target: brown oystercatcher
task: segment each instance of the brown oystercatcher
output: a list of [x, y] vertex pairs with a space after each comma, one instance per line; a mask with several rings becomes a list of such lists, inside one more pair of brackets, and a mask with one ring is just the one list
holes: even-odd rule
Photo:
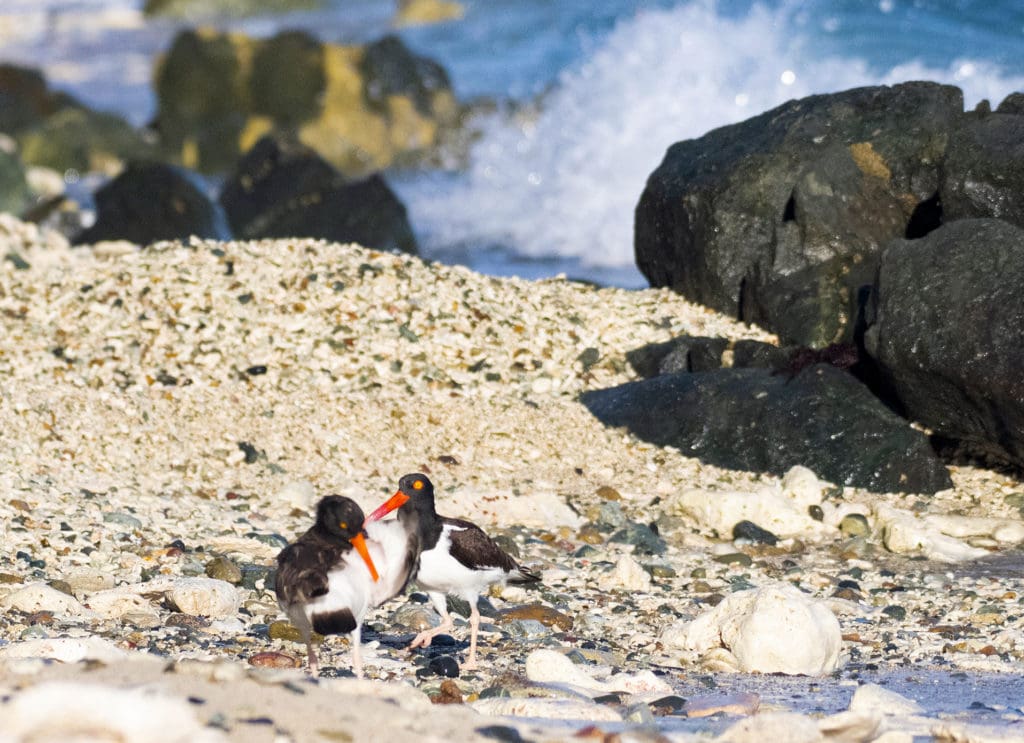
[[[306, 644], [310, 674], [317, 675], [319, 671], [318, 657], [313, 647], [311, 636], [314, 631], [323, 635], [349, 633], [352, 649], [352, 669], [357, 677], [363, 676], [360, 649], [361, 624], [367, 611], [400, 592], [404, 588], [415, 565], [415, 557], [409, 558], [409, 536], [403, 529], [387, 524], [374, 524], [368, 540], [363, 528], [364, 512], [352, 499], [338, 495], [323, 497], [318, 504], [315, 525], [277, 555], [278, 569], [275, 587], [279, 604], [300, 632]], [[378, 574], [377, 565], [381, 565], [383, 580]]]
[[398, 508], [398, 521], [409, 535], [409, 547], [420, 546], [418, 571], [412, 576], [426, 591], [442, 620], [439, 627], [419, 633], [411, 644], [411, 648], [429, 646], [434, 636], [452, 630], [453, 622], [447, 609], [446, 594], [451, 593], [469, 602], [471, 635], [469, 656], [463, 667], [468, 670], [476, 667], [477, 636], [480, 617], [477, 605], [478, 598], [490, 585], [498, 583], [530, 583], [540, 581], [540, 576], [521, 566], [478, 527], [469, 521], [441, 516], [436, 513], [433, 486], [428, 477], [420, 473], [406, 474], [399, 480], [398, 492], [367, 517], [367, 522], [374, 522]]

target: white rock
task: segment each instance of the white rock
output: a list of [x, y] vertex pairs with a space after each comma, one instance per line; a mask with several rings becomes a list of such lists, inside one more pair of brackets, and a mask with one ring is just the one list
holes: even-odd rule
[[311, 511], [317, 498], [317, 494], [315, 486], [307, 480], [300, 480], [287, 483], [278, 493], [274, 502], [285, 504], [290, 507]]
[[873, 741], [882, 723], [882, 716], [878, 713], [866, 710], [855, 711], [848, 710], [824, 718], [818, 722], [819, 731], [827, 737], [830, 743], [860, 743], [864, 741]]
[[636, 673], [620, 673], [611, 675], [607, 680], [606, 685], [614, 690], [644, 697], [658, 698], [676, 693], [672, 686], [649, 670]]
[[729, 491], [689, 489], [667, 500], [667, 506], [676, 513], [695, 521], [700, 528], [716, 532], [721, 538], [731, 538], [733, 526], [739, 521], [748, 520], [783, 538], [795, 536], [815, 536], [833, 530], [812, 518], [803, 499], [808, 498], [806, 490], [799, 488], [792, 493], [784, 492], [779, 486], [769, 486], [753, 491]]
[[910, 715], [921, 714], [925, 711], [918, 703], [899, 694], [873, 683], [866, 683], [859, 686], [850, 702], [849, 709], [855, 711], [869, 711], [887, 715]]
[[744, 718], [727, 729], [714, 740], [724, 743], [763, 743], [767, 741], [785, 741], [785, 743], [817, 743], [825, 740], [816, 723], [808, 717], [794, 713], [780, 712], [767, 712]]
[[535, 492], [516, 495], [508, 491], [483, 491], [471, 488], [461, 488], [453, 492], [439, 494], [437, 508], [439, 512], [468, 519], [482, 526], [486, 524], [515, 524], [551, 529], [561, 526], [578, 528], [585, 522], [584, 518], [571, 509], [562, 497], [553, 492]]
[[931, 559], [944, 562], [955, 562], [983, 557], [989, 553], [984, 549], [972, 547], [960, 540], [942, 533], [935, 526], [931, 526], [908, 511], [894, 508], [884, 503], [875, 508], [876, 517], [882, 528], [883, 541], [887, 549], [897, 554], [919, 553]]
[[131, 657], [131, 654], [108, 641], [98, 637], [70, 638], [65, 637], [24, 640], [0, 648], [0, 658], [50, 658], [66, 663], [74, 663], [84, 660], [96, 660], [104, 662], [112, 662]]
[[539, 649], [529, 653], [525, 664], [527, 678], [533, 682], [562, 684], [597, 693], [604, 693], [612, 690], [608, 685], [593, 678], [581, 667], [574, 663], [565, 655], [554, 650], [546, 649]]
[[493, 716], [507, 716], [595, 722], [608, 721], [621, 721], [621, 716], [615, 710], [608, 706], [588, 703], [582, 700], [572, 699], [526, 698], [489, 698], [477, 700], [471, 704], [472, 708], [482, 714]]
[[806, 513], [808, 508], [813, 505], [820, 505], [823, 500], [825, 487], [813, 471], [806, 467], [798, 465], [789, 469], [781, 481], [781, 488], [784, 495], [791, 500]]
[[45, 682], [15, 694], [11, 700], [0, 709], [3, 719], [3, 733], [12, 741], [117, 741], [124, 743], [217, 743], [228, 740], [221, 731], [200, 724], [186, 700], [159, 695], [139, 689], [122, 689], [94, 684], [70, 682]]
[[239, 608], [242, 598], [241, 592], [229, 583], [217, 579], [193, 577], [175, 580], [168, 594], [170, 600], [178, 610], [185, 614], [218, 618], [226, 618], [235, 614]]
[[990, 537], [1001, 543], [1014, 545], [1024, 542], [1024, 522], [1018, 519], [999, 519], [995, 518], [940, 514], [932, 514], [925, 517], [925, 523], [946, 535], [959, 538], [982, 537]]
[[87, 606], [101, 617], [108, 618], [120, 618], [130, 614], [143, 616], [150, 615], [158, 617], [158, 613], [151, 603], [136, 592], [122, 588], [116, 588], [91, 594], [86, 599]]
[[817, 675], [828, 673], [839, 667], [842, 642], [839, 623], [823, 601], [809, 597], [788, 583], [780, 583], [731, 594], [716, 606], [689, 623], [673, 625], [662, 634], [662, 642], [698, 653], [719, 652], [723, 647], [735, 657], [737, 666], [741, 671], [752, 672]]
[[640, 591], [649, 589], [651, 582], [651, 577], [633, 557], [627, 554], [622, 554], [613, 569], [599, 577], [599, 585], [602, 590], [609, 591], [617, 590]]
[[2, 604], [7, 608], [29, 613], [40, 611], [48, 611], [61, 616], [88, 616], [92, 613], [76, 599], [43, 583], [31, 583], [5, 597]]
[[76, 595], [94, 592], [113, 588], [115, 584], [114, 576], [110, 572], [101, 570], [95, 567], [87, 565], [80, 565], [72, 568], [64, 574], [64, 580], [69, 584]]

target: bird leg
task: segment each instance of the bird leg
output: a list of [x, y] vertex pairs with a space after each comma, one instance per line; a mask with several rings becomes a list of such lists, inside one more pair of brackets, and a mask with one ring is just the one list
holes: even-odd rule
[[475, 600], [471, 604], [471, 610], [469, 619], [470, 629], [470, 650], [467, 660], [463, 665], [463, 670], [474, 670], [478, 667], [476, 660], [477, 639], [478, 629], [480, 620], [480, 616]]
[[307, 643], [307, 653], [309, 674], [315, 677], [319, 675], [319, 669], [318, 658], [316, 650], [314, 649], [312, 640], [310, 639]]
[[363, 672], [360, 645], [361, 645], [361, 634], [359, 626], [350, 634], [350, 640], [352, 648], [352, 669], [356, 678], [363, 678]]
[[436, 595], [430, 592], [431, 601], [435, 608], [441, 616], [441, 622], [439, 626], [425, 631], [419, 632], [407, 648], [410, 649], [421, 647], [425, 648], [430, 646], [433, 638], [439, 634], [452, 631], [454, 624], [453, 620], [447, 609], [447, 601], [444, 594]]

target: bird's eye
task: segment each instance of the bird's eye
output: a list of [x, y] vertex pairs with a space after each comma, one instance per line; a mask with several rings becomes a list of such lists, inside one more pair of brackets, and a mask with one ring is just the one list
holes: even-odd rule
[[344, 530], [348, 529], [347, 528], [347, 522], [342, 521], [341, 523], [340, 521], [340, 528]]
[[417, 479], [413, 484], [413, 489], [417, 490], [421, 490], [424, 486], [424, 484], [422, 480]]

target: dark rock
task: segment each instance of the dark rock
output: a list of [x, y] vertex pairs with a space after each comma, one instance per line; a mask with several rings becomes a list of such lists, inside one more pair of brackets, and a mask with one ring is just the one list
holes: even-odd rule
[[896, 241], [885, 250], [873, 294], [873, 318], [865, 337], [865, 348], [879, 365], [883, 382], [894, 395], [908, 417], [928, 426], [941, 436], [962, 443], [973, 451], [1024, 466], [1024, 346], [1020, 329], [1024, 328], [1024, 230], [999, 220], [962, 220], [947, 225], [918, 241]]
[[[505, 743], [527, 743], [527, 739], [524, 739], [517, 729], [513, 727], [504, 725], [490, 725], [477, 728], [473, 731], [483, 737]], [[480, 698], [485, 698], [483, 692], [481, 692]]]
[[9, 64], [0, 64], [0, 132], [12, 135], [37, 124], [60, 109], [72, 105], [78, 105], [70, 95], [50, 90], [42, 73], [36, 69]]
[[888, 605], [881, 610], [883, 614], [896, 620], [903, 620], [906, 618], [907, 612], [904, 607], [897, 605]]
[[715, 562], [728, 565], [736, 564], [746, 567], [752, 565], [752, 559], [750, 556], [740, 552], [730, 553], [721, 555], [717, 555], [712, 558]]
[[434, 675], [450, 678], [456, 678], [460, 676], [460, 671], [459, 666], [455, 659], [449, 655], [441, 655], [433, 658], [428, 663], [427, 670]]
[[684, 714], [684, 708], [686, 704], [686, 699], [675, 695], [669, 695], [650, 702], [653, 713], [657, 716], [673, 715]]
[[733, 345], [733, 368], [756, 368], [779, 369], [783, 368], [788, 364], [792, 349], [754, 340], [738, 340]]
[[222, 191], [220, 199], [234, 234], [239, 238], [291, 237], [300, 236], [321, 238], [338, 242], [356, 242], [371, 248], [416, 253], [416, 243], [404, 206], [380, 175], [376, 174], [360, 181], [350, 182], [311, 149], [286, 138], [263, 137], [240, 161], [235, 172]]
[[749, 520], [743, 520], [734, 524], [733, 531], [733, 539], [745, 539], [757, 543], [771, 545], [776, 545], [778, 541], [778, 537], [768, 530], [761, 527]]
[[655, 534], [649, 526], [635, 522], [627, 522], [625, 526], [610, 536], [609, 541], [634, 545], [637, 552], [641, 554], [660, 555], [665, 553], [667, 548], [665, 541]]
[[996, 110], [996, 113], [1015, 114], [1024, 114], [1024, 93], [1019, 92], [1015, 92], [1008, 95], [999, 105]]
[[805, 465], [830, 482], [882, 492], [912, 492], [931, 493], [952, 486], [949, 474], [929, 446], [927, 439], [879, 402], [858, 380], [830, 365], [817, 364], [789, 378], [759, 369], [731, 369], [694, 374], [672, 374], [583, 394], [580, 399], [596, 417], [608, 426], [623, 426], [639, 438], [660, 445], [673, 445], [689, 455], [719, 466], [782, 475], [796, 464]]
[[858, 311], [858, 287], [870, 281], [882, 244], [905, 234], [916, 207], [938, 192], [940, 165], [948, 132], [962, 114], [963, 96], [955, 87], [918, 82], [888, 87], [871, 87], [791, 101], [748, 121], [716, 129], [700, 138], [672, 144], [659, 168], [650, 176], [634, 215], [636, 264], [654, 286], [670, 286], [692, 300], [747, 321], [763, 323], [786, 341], [814, 347], [851, 338]]
[[206, 238], [222, 238], [226, 236], [217, 206], [177, 167], [157, 163], [139, 163], [131, 165], [120, 175], [99, 189], [95, 195], [98, 214], [95, 224], [78, 235], [73, 242], [79, 244], [121, 239], [144, 245], [160, 240], [187, 239], [193, 235]]
[[120, 171], [126, 162], [153, 159], [158, 152], [150, 140], [119, 116], [82, 107], [67, 107], [53, 114], [37, 125], [21, 131], [17, 136], [23, 160], [27, 163], [48, 167], [63, 173], [70, 169], [81, 173], [96, 172], [112, 175]]
[[951, 133], [943, 168], [943, 177], [939, 195], [942, 217], [946, 223], [961, 219], [987, 217], [999, 218], [1024, 228], [1024, 113], [1003, 111], [986, 115], [966, 114], [961, 126]]
[[640, 376], [649, 377], [667, 373], [703, 371], [720, 368], [722, 364], [722, 355], [729, 346], [729, 339], [714, 337], [680, 336], [669, 341], [651, 344], [626, 352], [627, 360]]
[[362, 47], [324, 43], [304, 31], [285, 31], [266, 39], [202, 30], [186, 30], [177, 35], [155, 74], [158, 109], [155, 127], [167, 152], [188, 167], [208, 172], [223, 172], [263, 134], [293, 135], [349, 176], [364, 176], [400, 162], [413, 162], [433, 150], [443, 133], [457, 126], [459, 110], [445, 74], [437, 64], [411, 53], [396, 36]]

